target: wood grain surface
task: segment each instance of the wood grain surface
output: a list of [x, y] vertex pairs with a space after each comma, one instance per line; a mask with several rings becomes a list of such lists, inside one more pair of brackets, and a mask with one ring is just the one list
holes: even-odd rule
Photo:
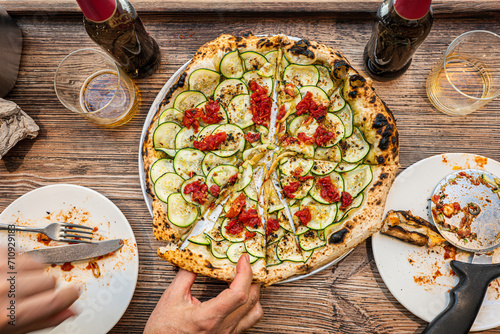
[[[187, 1], [171, 0], [132, 0], [134, 6], [140, 13], [175, 13], [198, 12], [215, 12], [219, 13], [230, 12], [253, 12], [272, 13], [276, 12], [297, 13], [303, 12], [322, 13], [343, 13], [347, 12], [360, 13], [375, 13], [381, 1], [377, 0], [271, 0], [194, 0]], [[36, 11], [47, 13], [59, 12], [64, 13], [70, 13], [81, 12], [75, 0], [4, 0], [1, 4], [6, 10], [14, 14], [29, 13]], [[457, 15], [476, 13], [487, 14], [500, 11], [500, 2], [496, 0], [434, 0], [432, 4], [436, 15], [440, 16]]]
[[[25, 14], [13, 15], [25, 34], [21, 68], [17, 85], [7, 98], [16, 102], [39, 124], [41, 131], [36, 140], [24, 140], [11, 150], [0, 163], [0, 210], [4, 209], [14, 200], [28, 191], [49, 184], [70, 183], [89, 187], [105, 195], [121, 209], [131, 224], [137, 239], [140, 256], [140, 269], [137, 287], [130, 307], [111, 333], [142, 333], [145, 324], [158, 299], [175, 275], [174, 267], [156, 258], [156, 249], [160, 244], [153, 237], [150, 217], [142, 196], [138, 176], [138, 152], [140, 133], [150, 105], [163, 85], [174, 72], [192, 56], [199, 46], [223, 33], [239, 33], [249, 30], [256, 34], [283, 34], [309, 38], [341, 50], [357, 69], [361, 69], [362, 52], [371, 31], [372, 21], [353, 16], [312, 14], [269, 15], [218, 13], [205, 15], [167, 14], [160, 11], [155, 14], [143, 14], [142, 18], [151, 35], [155, 37], [161, 47], [163, 60], [160, 70], [152, 77], [137, 81], [142, 93], [142, 102], [139, 112], [129, 124], [116, 129], [104, 129], [67, 110], [59, 103], [53, 89], [53, 78], [57, 65], [65, 55], [82, 47], [95, 47], [83, 29], [80, 14]], [[309, 278], [281, 286], [273, 286], [262, 291], [261, 300], [265, 314], [264, 319], [252, 329], [252, 333], [418, 333], [426, 326], [425, 322], [414, 316], [394, 299], [378, 273], [369, 241], [356, 248], [354, 252], [337, 265]], [[374, 83], [376, 91], [392, 110], [396, 118], [400, 136], [400, 161], [403, 168], [432, 155], [448, 152], [463, 152], [479, 154], [500, 161], [500, 100], [493, 101], [481, 110], [466, 117], [450, 117], [433, 109], [426, 97], [424, 86], [426, 76], [453, 38], [468, 30], [482, 29], [500, 32], [500, 16], [491, 13], [459, 19], [437, 19], [429, 36], [419, 49], [408, 72], [400, 79], [390, 83]], [[193, 295], [203, 300], [213, 297], [225, 288], [226, 284], [200, 276], [194, 286]], [[7, 8], [23, 1], [4, 1]], [[43, 1], [31, 0], [33, 7]], [[55, 8], [67, 2], [61, 1], [54, 4]], [[500, 333], [499, 328], [486, 333]]]

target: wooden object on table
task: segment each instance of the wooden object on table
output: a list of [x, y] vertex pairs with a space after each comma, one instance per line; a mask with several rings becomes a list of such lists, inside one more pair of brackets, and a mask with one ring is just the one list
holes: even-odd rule
[[[143, 199], [138, 178], [138, 157], [140, 133], [150, 106], [160, 89], [172, 74], [191, 57], [202, 44], [215, 38], [222, 33], [238, 33], [249, 30], [257, 34], [273, 34], [278, 33], [309, 38], [341, 50], [355, 68], [362, 71], [362, 53], [372, 28], [372, 18], [368, 15], [323, 14], [319, 13], [263, 14], [221, 12], [212, 14], [169, 13], [167, 5], [174, 2], [155, 2], [158, 9], [148, 14], [140, 13], [149, 32], [159, 42], [164, 60], [158, 72], [148, 79], [137, 81], [142, 94], [142, 104], [138, 113], [130, 123], [118, 129], [104, 130], [67, 110], [58, 101], [53, 90], [53, 75], [58, 63], [70, 52], [83, 47], [96, 47], [83, 30], [81, 13], [69, 10], [65, 13], [36, 15], [36, 6], [58, 10], [59, 2], [51, 2], [51, 7], [39, 0], [32, 0], [29, 11], [18, 6], [16, 20], [22, 28], [25, 40], [21, 68], [17, 85], [8, 97], [32, 115], [41, 128], [37, 140], [20, 142], [0, 163], [0, 211], [27, 191], [46, 185], [57, 183], [73, 183], [93, 188], [109, 198], [121, 209], [131, 224], [136, 236], [140, 256], [140, 270], [138, 284], [130, 307], [111, 333], [141, 333], [148, 318], [157, 301], [176, 273], [171, 265], [157, 258], [156, 249], [160, 244], [153, 237], [150, 216]], [[354, 252], [337, 265], [309, 278], [281, 286], [276, 285], [262, 291], [261, 300], [265, 318], [252, 329], [251, 333], [383, 333], [413, 334], [421, 332], [427, 324], [410, 313], [391, 295], [378, 273], [369, 241], [357, 247]], [[500, 125], [500, 101], [496, 100], [469, 116], [456, 118], [445, 115], [432, 108], [425, 94], [425, 80], [431, 67], [442, 55], [447, 46], [455, 37], [468, 30], [483, 29], [500, 32], [500, 12], [491, 10], [484, 14], [477, 10], [464, 19], [465, 10], [446, 18], [436, 18], [432, 31], [415, 55], [411, 66], [404, 76], [391, 83], [373, 83], [377, 92], [395, 114], [400, 134], [400, 160], [403, 168], [426, 157], [447, 152], [462, 152], [479, 154], [500, 161], [500, 137], [497, 130]], [[202, 300], [211, 298], [228, 286], [224, 283], [200, 276], [193, 288], [193, 295]], [[18, 2], [28, 4], [25, 0], [8, 0], [1, 3], [8, 10]], [[466, 2], [470, 7], [495, 4], [491, 1]], [[133, 2], [138, 10], [144, 11], [144, 1]], [[357, 2], [349, 0], [349, 7], [357, 9]], [[374, 0], [372, 14], [381, 2]], [[485, 333], [500, 333], [499, 327]], [[435, 1], [436, 5], [457, 1]]]

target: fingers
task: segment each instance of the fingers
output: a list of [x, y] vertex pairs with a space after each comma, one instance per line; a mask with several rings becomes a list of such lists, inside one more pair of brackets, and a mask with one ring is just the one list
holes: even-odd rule
[[247, 330], [253, 326], [261, 320], [263, 316], [263, 310], [259, 301], [254, 306], [241, 320], [236, 327], [235, 332], [236, 333], [240, 333]]
[[230, 285], [230, 288], [225, 290], [215, 298], [202, 304], [202, 307], [209, 312], [211, 309], [215, 309], [219, 318], [224, 318], [243, 305], [247, 303], [252, 279], [252, 272], [250, 267], [248, 254], [243, 254], [238, 261], [236, 268], [237, 272], [233, 281]]
[[28, 326], [29, 327], [22, 328], [23, 332], [29, 332], [52, 327], [56, 326], [63, 322], [65, 320], [71, 317], [76, 315], [77, 314], [73, 311], [69, 309], [66, 309], [51, 317], [40, 322], [35, 323]]
[[27, 255], [18, 255], [16, 259], [16, 268], [18, 272], [28, 270], [41, 270], [44, 268], [42, 263], [37, 262], [33, 260]]
[[193, 285], [197, 276], [195, 273], [190, 272], [183, 269], [180, 269], [178, 273], [170, 285], [168, 289], [171, 296], [175, 298], [178, 297], [182, 297], [186, 296], [186, 293], [190, 293], [192, 285]]
[[54, 289], [55, 285], [55, 278], [52, 276], [44, 275], [40, 272], [36, 270], [32, 270], [23, 272], [18, 278], [16, 283], [18, 287], [17, 292], [17, 298], [23, 298], [31, 296], [41, 292]]
[[73, 304], [79, 298], [79, 293], [77, 289], [73, 287], [68, 287], [57, 291], [49, 290], [27, 298], [18, 304], [18, 321], [21, 326], [31, 323], [43, 321], [58, 314]]

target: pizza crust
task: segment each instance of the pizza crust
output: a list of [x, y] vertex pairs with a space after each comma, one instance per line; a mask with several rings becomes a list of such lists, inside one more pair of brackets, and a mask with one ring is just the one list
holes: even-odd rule
[[[233, 281], [236, 274], [236, 264], [226, 259], [217, 259], [209, 252], [205, 246], [198, 245], [190, 243], [188, 247], [181, 250], [174, 246], [170, 245], [158, 249], [158, 256], [181, 268], [189, 271], [229, 282]], [[266, 276], [265, 259], [260, 259], [251, 265], [253, 274], [252, 282], [263, 282]]]

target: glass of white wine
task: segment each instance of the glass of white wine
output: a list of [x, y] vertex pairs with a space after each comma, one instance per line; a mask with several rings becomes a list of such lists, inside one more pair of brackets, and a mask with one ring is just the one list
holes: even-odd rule
[[113, 127], [125, 124], [134, 116], [138, 108], [140, 97], [139, 91], [133, 82], [116, 64], [110, 57], [100, 50], [92, 49], [81, 49], [71, 53], [62, 60], [57, 69], [54, 80], [54, 88], [60, 102], [68, 109], [80, 114], [100, 125], [107, 127]]
[[426, 89], [430, 101], [437, 110], [452, 116], [463, 116], [471, 113], [479, 109], [495, 98], [500, 96], [500, 36], [492, 32], [481, 30], [477, 30], [464, 33], [455, 39], [448, 47], [443, 57], [434, 67], [427, 78]]

